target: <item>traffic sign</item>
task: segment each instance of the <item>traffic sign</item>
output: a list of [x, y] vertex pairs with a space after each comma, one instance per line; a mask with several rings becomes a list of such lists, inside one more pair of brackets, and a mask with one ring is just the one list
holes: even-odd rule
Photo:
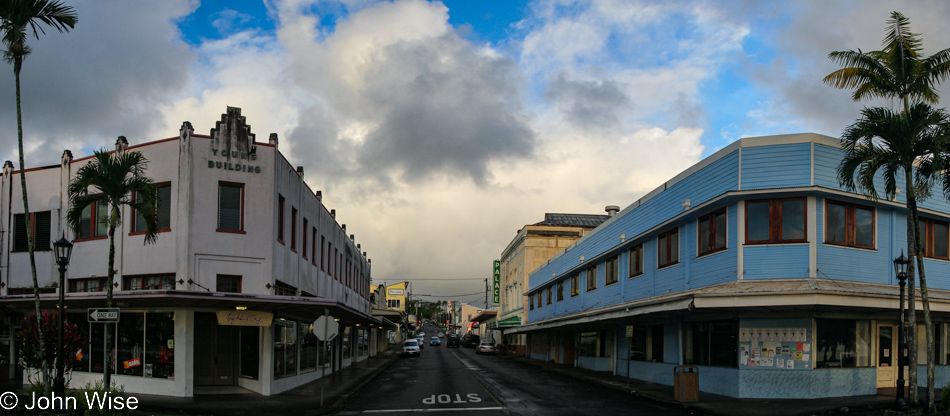
[[119, 322], [120, 312], [120, 308], [100, 308], [94, 309], [90, 308], [87, 310], [88, 318], [88, 322], [97, 323], [114, 323]]
[[333, 339], [339, 333], [339, 324], [332, 316], [324, 315], [314, 321], [313, 328], [313, 332], [320, 341], [326, 342]]

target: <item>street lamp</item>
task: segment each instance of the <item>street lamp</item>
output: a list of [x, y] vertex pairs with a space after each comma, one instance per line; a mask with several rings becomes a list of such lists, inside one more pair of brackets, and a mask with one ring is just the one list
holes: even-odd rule
[[899, 302], [899, 310], [898, 357], [897, 355], [898, 362], [897, 389], [894, 410], [899, 411], [907, 411], [907, 405], [904, 398], [904, 368], [905, 333], [904, 302], [904, 293], [907, 276], [907, 267], [910, 263], [910, 259], [906, 258], [902, 250], [900, 257], [893, 260], [896, 276], [899, 282], [900, 289]]
[[54, 395], [61, 397], [65, 397], [65, 381], [64, 377], [65, 365], [65, 359], [63, 353], [64, 321], [64, 293], [66, 289], [65, 280], [65, 274], [70, 258], [73, 244], [65, 239], [65, 235], [63, 232], [63, 237], [57, 241], [53, 243], [56, 256], [56, 261], [59, 266], [60, 279], [59, 290], [59, 314], [58, 318], [59, 331], [57, 343], [57, 371], [53, 387]]

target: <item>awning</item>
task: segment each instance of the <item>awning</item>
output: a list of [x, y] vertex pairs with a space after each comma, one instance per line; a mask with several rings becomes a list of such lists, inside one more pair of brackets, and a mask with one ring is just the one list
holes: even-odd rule
[[[383, 322], [379, 319], [361, 312], [334, 299], [315, 297], [286, 296], [232, 293], [162, 290], [117, 291], [113, 295], [113, 307], [132, 310], [138, 309], [169, 308], [189, 308], [201, 311], [236, 310], [239, 306], [255, 311], [269, 312], [279, 316], [307, 320], [314, 320], [328, 311], [330, 315], [340, 320], [341, 325], [356, 325], [384, 326]], [[106, 306], [106, 294], [102, 292], [64, 293], [64, 301], [67, 311], [73, 310], [85, 312], [86, 308], [101, 308]], [[14, 295], [0, 297], [0, 306], [28, 314], [34, 311], [34, 295]], [[40, 308], [45, 309], [56, 309], [59, 303], [58, 293], [40, 294]]]
[[506, 328], [520, 326], [521, 324], [521, 316], [513, 316], [504, 319], [497, 322], [497, 328]]

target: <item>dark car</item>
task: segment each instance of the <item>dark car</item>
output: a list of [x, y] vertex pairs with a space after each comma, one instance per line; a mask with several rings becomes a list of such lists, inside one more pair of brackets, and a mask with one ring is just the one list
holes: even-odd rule
[[478, 336], [474, 334], [467, 334], [463, 339], [462, 343], [464, 347], [469, 348], [473, 348], [477, 346], [479, 344], [480, 340]]
[[451, 348], [452, 347], [458, 348], [461, 346], [461, 342], [459, 337], [455, 335], [449, 335], [447, 338], [447, 348]]

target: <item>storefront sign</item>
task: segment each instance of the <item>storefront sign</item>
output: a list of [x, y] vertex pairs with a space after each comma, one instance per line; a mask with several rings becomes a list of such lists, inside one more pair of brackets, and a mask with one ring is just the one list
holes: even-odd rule
[[217, 319], [219, 325], [238, 326], [259, 326], [263, 327], [270, 326], [273, 320], [273, 314], [265, 312], [258, 312], [246, 310], [241, 311], [236, 310], [232, 311], [217, 311]]
[[502, 263], [498, 260], [495, 260], [493, 266], [493, 304], [498, 305], [500, 304], [501, 273], [500, 268]]
[[388, 289], [388, 294], [392, 296], [400, 296], [404, 295], [405, 292], [404, 289]]
[[137, 358], [135, 359], [128, 360], [123, 362], [123, 365], [124, 369], [128, 369], [134, 367], [140, 366], [141, 364], [141, 360]]

